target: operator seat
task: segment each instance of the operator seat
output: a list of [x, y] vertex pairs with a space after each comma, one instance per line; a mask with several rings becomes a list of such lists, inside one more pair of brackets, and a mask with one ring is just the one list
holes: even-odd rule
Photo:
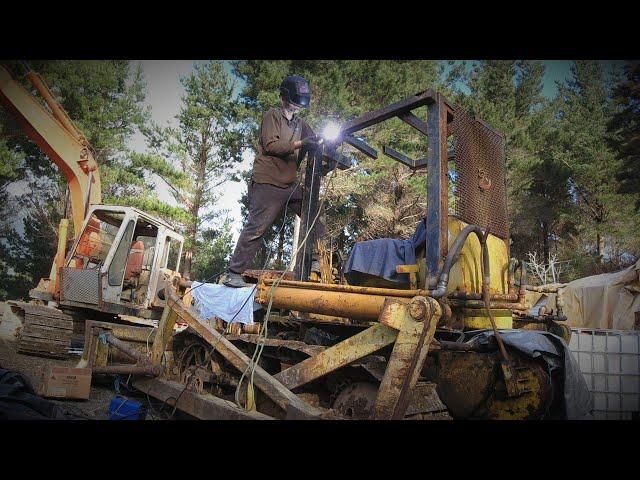
[[353, 285], [405, 289], [410, 287], [409, 274], [404, 273], [400, 274], [395, 271], [397, 265], [411, 265], [416, 263], [416, 258], [426, 245], [426, 218], [423, 218], [418, 224], [413, 236], [407, 240], [386, 238], [356, 242], [343, 269], [344, 274], [349, 284]]
[[76, 254], [84, 257], [93, 258], [100, 255], [102, 247], [102, 241], [100, 233], [101, 232], [100, 225], [100, 221], [93, 216], [89, 221], [85, 230], [80, 239], [76, 250]]
[[144, 256], [144, 243], [140, 240], [139, 240], [132, 243], [126, 267], [125, 272], [124, 283], [130, 284], [139, 277], [142, 271]]

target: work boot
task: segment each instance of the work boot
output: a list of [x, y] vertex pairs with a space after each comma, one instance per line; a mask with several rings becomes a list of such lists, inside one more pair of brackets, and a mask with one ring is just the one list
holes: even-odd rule
[[229, 270], [226, 274], [224, 279], [222, 283], [226, 286], [234, 288], [240, 288], [249, 286], [244, 280], [241, 274], [236, 273]]

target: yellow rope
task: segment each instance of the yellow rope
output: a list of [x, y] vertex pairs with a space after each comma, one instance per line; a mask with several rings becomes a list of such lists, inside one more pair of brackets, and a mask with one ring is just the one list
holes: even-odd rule
[[[247, 369], [243, 372], [235, 392], [235, 401], [239, 408], [249, 409], [249, 397], [255, 398], [253, 394], [254, 388], [254, 372], [264, 349], [264, 342], [259, 341]], [[304, 246], [319, 216], [321, 211], [337, 168], [333, 168], [327, 181], [327, 185], [324, 192], [315, 217], [311, 225], [308, 229], [304, 238], [298, 247], [294, 255], [296, 256]], [[265, 341], [267, 338], [267, 333], [268, 321], [270, 316], [275, 290], [284, 277], [286, 269], [273, 283], [269, 292], [269, 301], [267, 310], [262, 328], [260, 334]], [[247, 401], [243, 407], [240, 402], [239, 396], [242, 383], [250, 370], [250, 379], [247, 391]]]

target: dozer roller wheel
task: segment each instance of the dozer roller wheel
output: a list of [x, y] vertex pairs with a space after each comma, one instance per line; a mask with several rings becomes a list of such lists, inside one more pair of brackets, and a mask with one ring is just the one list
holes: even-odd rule
[[379, 385], [369, 382], [356, 382], [348, 385], [338, 394], [333, 404], [333, 409], [339, 414], [347, 418], [359, 420], [369, 419], [373, 412], [378, 391]]

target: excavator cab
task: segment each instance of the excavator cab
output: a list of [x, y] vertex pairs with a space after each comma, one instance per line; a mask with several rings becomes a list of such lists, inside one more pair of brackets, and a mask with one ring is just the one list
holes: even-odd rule
[[81, 233], [70, 250], [60, 276], [60, 303], [64, 305], [90, 308], [117, 314], [142, 315], [145, 310], [164, 307], [164, 301], [157, 297], [158, 290], [178, 276], [179, 262], [184, 238], [175, 232], [163, 221], [130, 207], [95, 205], [90, 208]]

